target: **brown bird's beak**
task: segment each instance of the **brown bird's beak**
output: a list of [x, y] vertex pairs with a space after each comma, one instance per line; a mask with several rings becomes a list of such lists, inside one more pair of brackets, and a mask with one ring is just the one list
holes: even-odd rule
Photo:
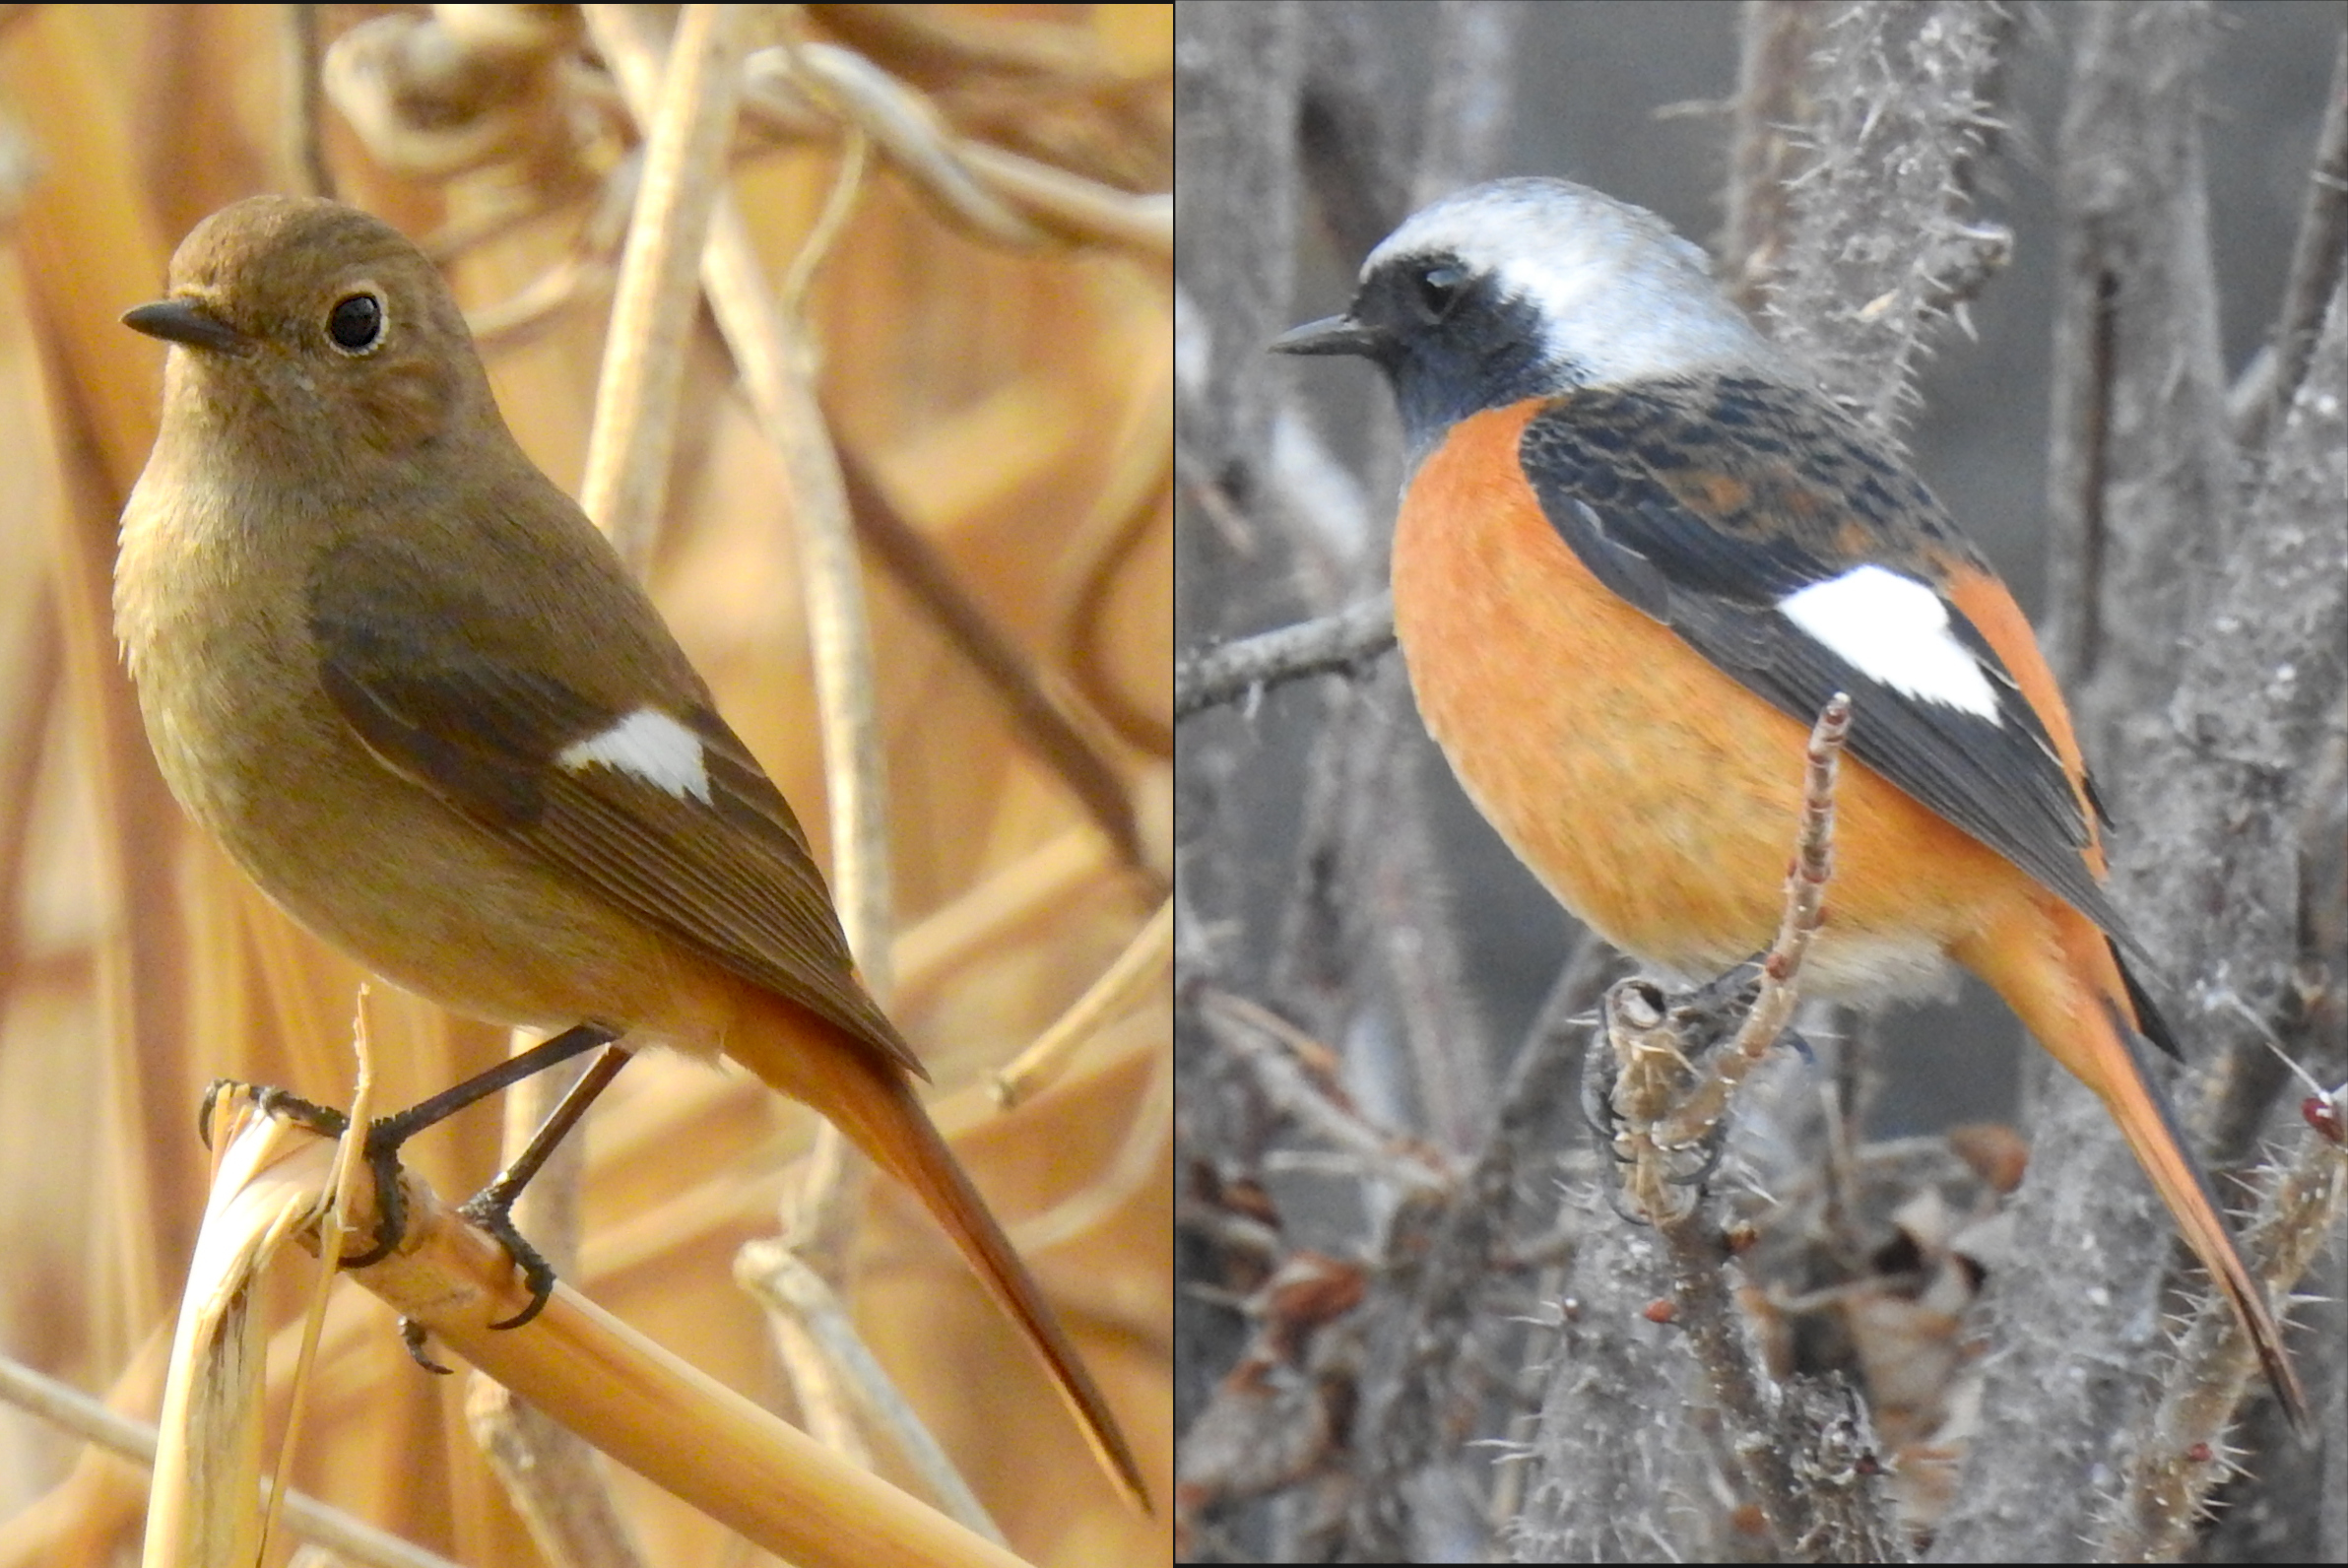
[[200, 304], [187, 298], [173, 297], [134, 307], [121, 317], [123, 324], [152, 337], [189, 347], [241, 355], [251, 347], [250, 340], [242, 333], [206, 312]]

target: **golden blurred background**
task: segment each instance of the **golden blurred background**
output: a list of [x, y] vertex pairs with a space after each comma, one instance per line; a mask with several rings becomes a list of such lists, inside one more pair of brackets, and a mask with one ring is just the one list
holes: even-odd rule
[[[894, 912], [889, 1007], [936, 1078], [933, 1110], [1035, 1270], [1127, 1425], [1156, 1489], [1169, 1471], [1169, 1024], [1162, 979], [1103, 1021], [1050, 1087], [1002, 1112], [987, 1081], [1155, 927], [1170, 868], [1170, 6], [781, 6], [759, 9], [725, 178], [771, 291], [800, 313], [863, 548]], [[114, 522], [155, 432], [162, 353], [117, 317], [160, 293], [170, 248], [206, 213], [252, 192], [319, 190], [378, 212], [446, 265], [475, 322], [505, 418], [539, 465], [576, 494], [644, 140], [616, 67], [620, 38], [665, 38], [669, 7], [45, 7], [0, 9], [0, 1353], [149, 1421], [209, 1174], [195, 1114], [205, 1083], [228, 1076], [348, 1105], [359, 972], [284, 920], [184, 821], [154, 771], [108, 623]], [[655, 1054], [628, 1071], [588, 1123], [582, 1245], [567, 1281], [732, 1387], [798, 1417], [762, 1315], [729, 1278], [735, 1248], [775, 1229], [813, 1120], [745, 1077]], [[687, 327], [667, 502], [639, 555], [670, 622], [826, 857], [831, 828], [790, 479], [705, 298]], [[1019, 1338], [910, 1201], [881, 1181], [866, 1187], [849, 1274], [860, 1328], [1024, 1557], [1074, 1565], [1164, 1560], [1164, 1527], [1121, 1509]], [[468, 1378], [429, 1378], [407, 1359], [384, 1305], [346, 1281], [334, 1290], [291, 1479], [298, 1487], [468, 1565], [545, 1561], [467, 1429]], [[13, 1408], [0, 1418], [0, 1567], [125, 1562], [139, 1539], [145, 1474]], [[379, 1109], [409, 1104], [493, 1061], [510, 1041], [376, 985], [365, 1006]], [[602, 1470], [642, 1562], [764, 1561], [718, 1527], [617, 1466]], [[474, 1189], [500, 1163], [497, 1115], [479, 1108], [411, 1145], [410, 1166], [446, 1196]], [[271, 1283], [269, 1325], [292, 1324], [300, 1298], [294, 1279]]]

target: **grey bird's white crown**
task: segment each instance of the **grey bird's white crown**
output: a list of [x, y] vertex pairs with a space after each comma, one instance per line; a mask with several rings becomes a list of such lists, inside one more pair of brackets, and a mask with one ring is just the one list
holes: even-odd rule
[[1448, 255], [1529, 308], [1544, 339], [1542, 360], [1571, 373], [1570, 384], [1608, 385], [1677, 375], [1704, 369], [1749, 368], [1798, 380], [1781, 354], [1720, 290], [1705, 253], [1651, 212], [1564, 179], [1521, 176], [1476, 185], [1439, 200], [1410, 217], [1367, 256], [1360, 279], [1406, 257]]

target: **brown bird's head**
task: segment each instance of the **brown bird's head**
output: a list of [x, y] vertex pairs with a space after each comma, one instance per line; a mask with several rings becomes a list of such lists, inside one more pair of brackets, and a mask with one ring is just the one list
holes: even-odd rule
[[483, 428], [503, 429], [460, 310], [440, 273], [414, 244], [384, 223], [354, 208], [317, 198], [259, 196], [223, 208], [188, 233], [171, 260], [167, 297], [126, 312], [125, 325], [182, 348], [167, 364], [163, 438], [167, 443], [205, 428], [207, 442], [275, 444], [295, 460], [325, 479], [340, 467], [365, 467], [365, 453], [410, 454], [424, 443], [466, 439]]

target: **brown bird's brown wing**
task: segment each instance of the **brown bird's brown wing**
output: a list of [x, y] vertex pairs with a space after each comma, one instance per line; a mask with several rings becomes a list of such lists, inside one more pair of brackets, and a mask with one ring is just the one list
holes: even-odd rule
[[[577, 635], [607, 642], [597, 667], [634, 673], [645, 699], [625, 703], [587, 692], [550, 672], [516, 630], [517, 615], [462, 580], [445, 563], [427, 571], [406, 549], [364, 541], [327, 554], [310, 580], [308, 618], [323, 691], [374, 756], [479, 824], [531, 851], [604, 897], [736, 973], [799, 1003], [926, 1078], [917, 1057], [859, 983], [825, 884], [789, 804], [698, 688], [677, 691], [685, 660], [672, 647], [610, 647], [645, 637], [639, 619], [577, 605]], [[563, 752], [649, 707], [686, 728], [698, 743], [704, 778], [690, 788], [669, 788], [617, 765], [562, 763]]]

